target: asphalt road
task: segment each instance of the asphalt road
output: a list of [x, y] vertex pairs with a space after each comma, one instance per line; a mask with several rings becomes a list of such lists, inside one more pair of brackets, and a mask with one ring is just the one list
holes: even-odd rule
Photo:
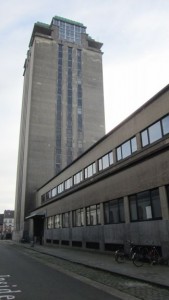
[[52, 268], [32, 258], [28, 255], [20, 251], [5, 244], [0, 244], [0, 299], [6, 299], [39, 300], [51, 300], [49, 299], [65, 300], [120, 300], [115, 297], [107, 293], [83, 282], [71, 277]]

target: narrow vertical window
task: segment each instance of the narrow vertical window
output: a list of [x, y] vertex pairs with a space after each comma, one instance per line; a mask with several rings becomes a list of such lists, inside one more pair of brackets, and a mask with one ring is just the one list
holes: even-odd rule
[[61, 139], [62, 133], [61, 135], [62, 119], [62, 79], [62, 69], [63, 51], [62, 46], [60, 43], [58, 46], [58, 75], [57, 86], [57, 90], [56, 109], [56, 175], [61, 169], [61, 153], [62, 155], [61, 146]]
[[77, 144], [78, 151], [78, 155], [80, 155], [83, 151], [83, 114], [82, 97], [82, 53], [81, 49], [77, 49], [77, 124], [78, 146]]
[[68, 52], [67, 57], [68, 61], [67, 68], [68, 73], [67, 82], [67, 130], [66, 128], [67, 134], [67, 164], [69, 164], [71, 163], [73, 158], [72, 147], [73, 128], [72, 125], [72, 101], [73, 97], [72, 92], [72, 59], [73, 51], [71, 47], [68, 47]]

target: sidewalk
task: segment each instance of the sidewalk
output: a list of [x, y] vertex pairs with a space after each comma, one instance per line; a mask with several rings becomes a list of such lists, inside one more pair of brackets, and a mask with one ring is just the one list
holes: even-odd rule
[[164, 287], [169, 287], [169, 266], [157, 265], [152, 265], [146, 264], [141, 267], [137, 267], [130, 261], [126, 261], [123, 263], [119, 264], [114, 260], [114, 256], [110, 254], [94, 252], [78, 249], [61, 247], [57, 246], [44, 246], [36, 245], [32, 248], [30, 244], [19, 244], [23, 246], [23, 247], [30, 248], [33, 250], [41, 253], [46, 254], [60, 258], [87, 266], [111, 272], [115, 274], [124, 275], [131, 278], [138, 279], [144, 281], [148, 283], [157, 284]]

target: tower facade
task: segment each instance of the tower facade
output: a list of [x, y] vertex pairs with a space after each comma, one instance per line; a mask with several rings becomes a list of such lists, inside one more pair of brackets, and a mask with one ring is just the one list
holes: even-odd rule
[[102, 44], [91, 38], [86, 32], [86, 28], [83, 24], [55, 16], [50, 25], [38, 22], [34, 24], [34, 26], [24, 67], [24, 83], [19, 146], [17, 178], [16, 189], [15, 212], [15, 228], [14, 239], [20, 239], [27, 230], [24, 220], [30, 211], [34, 209], [35, 194], [36, 190], [73, 161], [77, 157], [102, 137], [105, 133], [102, 61], [102, 54], [101, 50]]

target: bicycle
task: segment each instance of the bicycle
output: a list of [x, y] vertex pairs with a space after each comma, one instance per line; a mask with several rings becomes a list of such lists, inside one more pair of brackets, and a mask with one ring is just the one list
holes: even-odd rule
[[141, 267], [146, 262], [150, 263], [152, 265], [160, 263], [160, 262], [162, 258], [158, 251], [156, 246], [147, 247], [141, 246], [139, 247], [138, 247], [136, 251], [133, 255], [132, 260], [134, 265], [138, 267]]
[[126, 253], [123, 247], [119, 248], [121, 249], [116, 250], [115, 255], [115, 261], [119, 263], [123, 263], [126, 258], [130, 260], [132, 260], [133, 254], [135, 253], [136, 247], [133, 243], [132, 241], [128, 240], [126, 241], [130, 247], [129, 252], [130, 253]]

